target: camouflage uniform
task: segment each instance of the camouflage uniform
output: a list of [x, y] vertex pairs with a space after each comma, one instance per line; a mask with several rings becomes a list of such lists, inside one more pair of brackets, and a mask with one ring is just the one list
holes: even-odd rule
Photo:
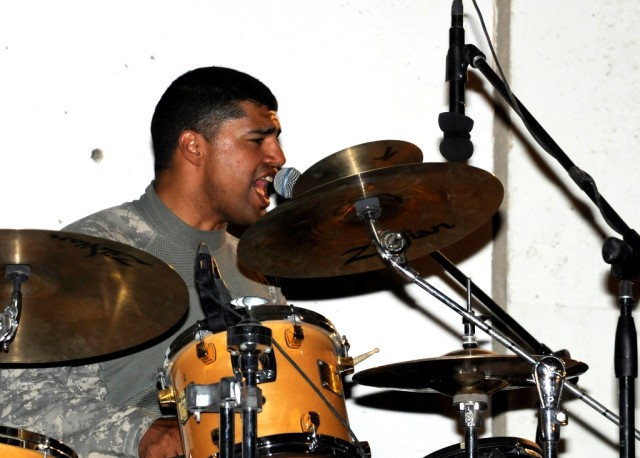
[[154, 190], [152, 182], [140, 199], [96, 213], [66, 227], [63, 231], [80, 233], [125, 243], [152, 254], [175, 268], [185, 282], [189, 290], [190, 302], [188, 315], [182, 327], [162, 342], [135, 354], [90, 365], [36, 369], [16, 369], [0, 371], [0, 403], [5, 426], [33, 431], [65, 443], [82, 457], [136, 457], [140, 438], [148, 426], [161, 415], [157, 401], [155, 381], [159, 369], [163, 364], [165, 352], [178, 333], [204, 317], [194, 282], [194, 268], [197, 249], [200, 242], [206, 243], [219, 268], [221, 275], [234, 298], [246, 296], [264, 297], [272, 304], [284, 304], [285, 300], [278, 288], [266, 284], [265, 279], [257, 274], [238, 270], [236, 256], [237, 239], [224, 231], [201, 231], [188, 226], [173, 214], [160, 200]]

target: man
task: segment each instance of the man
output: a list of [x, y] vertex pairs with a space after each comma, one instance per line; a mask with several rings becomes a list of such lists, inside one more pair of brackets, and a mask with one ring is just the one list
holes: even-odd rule
[[[286, 160], [278, 139], [281, 129], [276, 115], [277, 101], [266, 85], [246, 74], [220, 66], [192, 70], [173, 82], [158, 102], [151, 125], [155, 162], [155, 179], [138, 200], [96, 213], [68, 226], [63, 230], [116, 240], [146, 251], [173, 266], [186, 283], [190, 294], [189, 312], [182, 329], [204, 317], [194, 282], [195, 260], [199, 243], [204, 242], [214, 258], [221, 276], [233, 297], [260, 296], [272, 304], [285, 303], [279, 289], [267, 284], [263, 276], [239, 267], [236, 257], [237, 239], [226, 231], [227, 225], [248, 226], [264, 215], [269, 204], [268, 185]], [[109, 456], [172, 457], [182, 454], [178, 425], [174, 418], [160, 418], [156, 396], [155, 379], [166, 349], [180, 330], [159, 344], [131, 355], [86, 366], [13, 371], [0, 378], [0, 391], [5, 387], [13, 393], [0, 394], [6, 414], [4, 418], [12, 427], [23, 428], [49, 435], [66, 443], [82, 456]], [[30, 407], [29, 399], [46, 396], [37, 406], [46, 410], [44, 417]]]

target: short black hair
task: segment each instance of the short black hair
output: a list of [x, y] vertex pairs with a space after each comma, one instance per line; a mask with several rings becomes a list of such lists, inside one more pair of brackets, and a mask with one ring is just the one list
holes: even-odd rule
[[154, 169], [156, 175], [170, 167], [180, 134], [189, 128], [201, 134], [210, 141], [216, 134], [222, 123], [230, 119], [236, 119], [245, 115], [239, 104], [243, 101], [251, 101], [257, 104], [266, 106], [269, 110], [277, 111], [278, 105], [275, 97], [267, 86], [257, 79], [245, 73], [228, 68], [214, 66], [195, 69], [184, 74], [175, 80], [166, 90], [156, 106], [151, 123], [151, 133], [155, 160]]

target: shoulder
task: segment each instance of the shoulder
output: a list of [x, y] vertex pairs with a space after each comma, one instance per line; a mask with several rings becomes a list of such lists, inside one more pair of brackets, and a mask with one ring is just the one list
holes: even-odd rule
[[61, 231], [83, 234], [115, 241], [135, 246], [143, 246], [147, 245], [153, 234], [151, 227], [143, 218], [132, 203], [128, 202], [121, 205], [102, 210], [81, 219], [64, 227]]

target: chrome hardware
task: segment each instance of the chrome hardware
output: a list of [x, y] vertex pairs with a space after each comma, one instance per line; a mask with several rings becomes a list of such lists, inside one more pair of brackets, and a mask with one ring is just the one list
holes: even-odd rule
[[320, 417], [318, 413], [314, 411], [310, 411], [303, 415], [301, 419], [301, 423], [302, 431], [311, 435], [311, 442], [309, 445], [309, 451], [314, 452], [318, 447], [318, 429], [320, 425]]
[[352, 357], [346, 356], [338, 357], [337, 372], [340, 374], [349, 374], [353, 373], [355, 366], [371, 356], [379, 352], [379, 348], [375, 348], [370, 351], [356, 357]]

